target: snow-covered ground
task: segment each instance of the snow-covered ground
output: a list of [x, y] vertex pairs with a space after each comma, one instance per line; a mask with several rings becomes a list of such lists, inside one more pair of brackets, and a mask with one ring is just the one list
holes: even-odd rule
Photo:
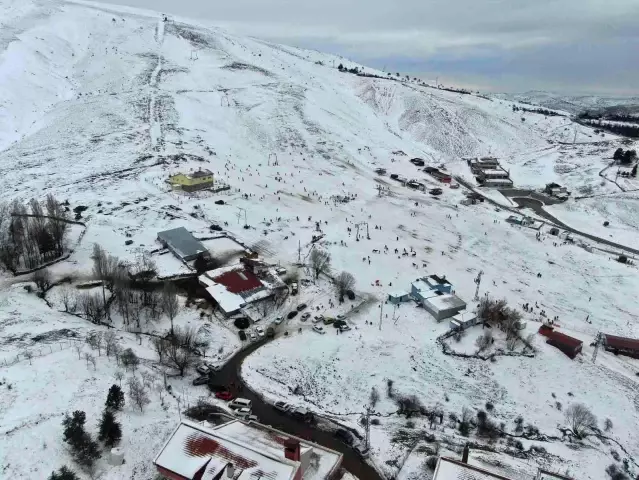
[[[539, 188], [552, 180], [569, 187], [574, 195], [604, 195], [549, 207], [549, 211], [576, 228], [594, 229], [607, 217], [612, 225], [604, 233], [632, 246], [637, 223], [636, 197], [599, 176], [621, 140], [574, 124], [568, 119], [512, 111], [512, 102], [447, 92], [409, 83], [339, 73], [332, 63], [354, 66], [341, 58], [236, 36], [180, 18], [164, 23], [158, 13], [76, 2], [11, 0], [0, 7], [2, 22], [11, 26], [11, 35], [0, 36], [0, 189], [3, 201], [50, 194], [81, 207], [88, 231], [69, 259], [50, 268], [55, 278], [72, 274], [81, 279], [90, 277], [93, 242], [127, 262], [159, 248], [157, 232], [182, 225], [199, 238], [211, 237], [210, 225], [214, 222], [269, 261], [287, 266], [306, 261], [318, 225], [325, 237], [315, 245], [331, 253], [333, 272], [348, 271], [356, 277], [357, 302], [330, 307], [336, 296], [325, 279], [305, 287], [268, 318], [287, 312], [301, 302], [326, 315], [345, 314], [353, 330], [339, 335], [329, 325], [322, 336], [297, 317], [280, 328], [289, 331], [249, 356], [241, 370], [245, 380], [271, 400], [283, 398], [362, 430], [358, 422], [373, 386], [382, 394], [377, 410], [386, 415], [371, 429], [372, 461], [387, 474], [416, 479], [428, 454], [406, 435], [406, 422], [386, 394], [387, 380], [393, 380], [396, 393], [417, 395], [427, 407], [440, 404], [447, 414], [494, 403], [493, 418], [511, 430], [518, 415], [552, 437], [565, 420], [556, 403], [584, 402], [602, 420], [610, 417], [615, 427], [608, 434], [620, 442], [633, 458], [639, 454], [636, 361], [601, 352], [593, 365], [590, 344], [598, 332], [639, 337], [636, 267], [621, 265], [604, 253], [590, 253], [575, 245], [553, 246], [556, 238], [505, 223], [508, 213], [485, 204], [460, 206], [464, 191], [447, 188], [436, 198], [374, 174], [375, 167], [423, 181], [429, 189], [440, 184], [407, 161], [416, 155], [432, 165], [446, 164], [450, 172], [471, 177], [462, 156], [497, 155], [518, 186]], [[47, 295], [52, 308], [5, 275], [0, 310], [2, 373], [1, 420], [0, 465], [11, 478], [43, 477], [71, 460], [60, 440], [63, 413], [80, 408], [96, 419], [118, 364], [102, 355], [94, 368], [78, 357], [64, 328], [83, 336], [98, 326], [60, 311], [58, 286]], [[537, 331], [540, 308], [559, 320], [562, 330], [584, 340], [584, 354], [573, 362], [537, 337], [537, 357], [499, 357], [496, 363], [446, 356], [434, 340], [449, 327], [409, 303], [395, 310], [385, 303], [379, 329], [380, 307], [389, 292], [409, 288], [411, 280], [427, 274], [445, 275], [471, 308], [478, 271], [484, 271], [479, 293], [507, 299], [511, 306], [539, 303], [536, 315], [528, 314], [525, 334]], [[127, 463], [115, 470], [100, 463], [102, 478], [152, 478], [152, 457], [178, 419], [176, 399], [157, 387], [144, 414], [127, 405], [122, 422]], [[531, 455], [515, 468], [530, 475], [539, 463], [584, 479], [600, 479], [611, 460], [610, 447], [592, 442], [578, 450], [556, 440], [536, 443], [555, 456]], [[217, 319], [207, 320], [194, 307], [183, 309], [178, 324], [208, 327], [212, 353], [222, 361], [240, 346], [236, 334]], [[231, 190], [190, 196], [170, 191], [165, 181], [170, 174], [201, 168], [208, 168]], [[145, 360], [140, 368], [156, 373], [156, 357], [145, 340], [122, 330], [122, 340]], [[162, 277], [189, 271], [169, 253], [152, 253]], [[190, 386], [193, 373], [184, 381], [172, 380], [175, 395], [192, 404], [204, 389]], [[204, 241], [215, 255], [232, 257], [241, 249], [227, 239]], [[448, 448], [462, 441], [451, 428], [432, 431]], [[482, 327], [473, 327], [455, 348], [470, 350]], [[32, 362], [12, 360], [27, 348], [35, 352]], [[40, 462], [34, 467], [22, 451], [37, 451]], [[148, 331], [167, 330], [165, 318]], [[429, 429], [419, 417], [411, 430]]]

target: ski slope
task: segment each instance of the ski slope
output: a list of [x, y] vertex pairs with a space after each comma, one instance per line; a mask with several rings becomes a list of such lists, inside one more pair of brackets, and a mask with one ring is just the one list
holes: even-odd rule
[[[592, 365], [590, 343], [598, 332], [639, 337], [636, 267], [614, 263], [612, 254], [571, 245], [554, 246], [556, 238], [506, 224], [507, 213], [484, 204], [462, 207], [463, 191], [445, 188], [441, 198], [407, 188], [373, 172], [378, 167], [424, 182], [428, 189], [441, 185], [407, 161], [414, 156], [468, 177], [464, 156], [497, 155], [519, 186], [538, 188], [554, 180], [578, 193], [603, 196], [552, 207], [552, 213], [574, 227], [595, 230], [604, 216], [615, 215], [611, 232], [630, 242], [636, 240], [637, 212], [634, 195], [616, 195], [617, 188], [597, 175], [621, 140], [572, 123], [568, 117], [513, 112], [513, 102], [439, 90], [414, 83], [338, 72], [339, 63], [384, 77], [388, 75], [330, 55], [233, 35], [211, 25], [176, 17], [165, 21], [160, 13], [80, 1], [6, 0], [0, 7], [0, 201], [45, 197], [49, 192], [75, 206], [85, 206], [86, 234], [71, 258], [50, 268], [55, 277], [89, 278], [93, 242], [125, 261], [158, 248], [158, 231], [183, 226], [201, 238], [215, 222], [270, 261], [289, 267], [308, 256], [317, 221], [325, 236], [318, 245], [331, 254], [333, 272], [353, 272], [362, 304], [328, 305], [334, 289], [324, 280], [303, 290], [263, 323], [304, 303], [328, 315], [346, 314], [352, 331], [319, 335], [297, 319], [282, 325], [289, 332], [250, 355], [242, 369], [242, 377], [269, 400], [285, 399], [360, 430], [359, 415], [373, 386], [383, 392], [389, 378], [399, 393], [418, 395], [426, 405], [442, 404], [447, 413], [481, 409], [487, 400], [495, 403], [494, 419], [509, 426], [519, 414], [547, 435], [557, 435], [565, 417], [555, 404], [586, 403], [600, 419], [611, 418], [615, 427], [610, 434], [636, 459], [639, 453], [636, 361], [602, 352]], [[96, 369], [77, 357], [75, 350], [35, 336], [69, 328], [81, 336], [101, 327], [62, 312], [54, 290], [52, 308], [22, 288], [27, 279], [13, 279], [2, 272], [0, 307], [2, 378], [0, 412], [1, 449], [0, 464], [12, 478], [46, 478], [54, 468], [73, 462], [61, 442], [61, 417], [67, 411], [83, 408], [96, 419], [117, 367], [113, 359], [99, 358]], [[551, 318], [558, 314], [563, 331], [584, 340], [584, 354], [573, 362], [538, 338], [536, 358], [502, 357], [495, 363], [444, 356], [435, 339], [448, 328], [409, 303], [393, 311], [384, 301], [390, 291], [408, 288], [416, 277], [434, 273], [447, 276], [472, 308], [477, 272], [484, 271], [481, 292], [507, 299], [512, 306], [538, 302]], [[178, 420], [177, 409], [208, 393], [190, 384], [193, 377], [170, 379], [177, 396], [164, 395], [154, 351], [130, 332], [121, 331], [123, 342], [141, 355], [143, 368], [157, 376], [150, 406], [142, 413], [127, 405], [122, 418], [127, 464], [113, 469], [102, 459], [97, 467], [102, 478], [151, 479], [154, 453]], [[513, 472], [528, 476], [537, 465], [567, 471], [581, 479], [601, 479], [611, 459], [610, 446], [593, 439], [578, 447], [562, 441], [524, 443], [546, 448], [550, 454], [521, 458], [502, 452], [476, 461], [509, 463]], [[372, 461], [387, 477], [423, 478], [424, 445], [393, 442], [407, 421], [393, 414], [394, 403], [383, 394], [378, 409], [389, 416], [371, 431]], [[170, 190], [165, 181], [170, 174], [207, 168], [232, 189], [218, 194], [184, 195]], [[221, 360], [239, 347], [236, 333], [220, 319], [207, 324], [193, 307], [183, 311], [180, 324], [206, 327]], [[162, 277], [186, 272], [186, 267], [169, 255], [155, 256]], [[452, 456], [465, 439], [443, 427], [435, 433]], [[455, 348], [471, 352], [482, 328], [476, 326]], [[44, 353], [32, 361], [8, 362], [27, 348]], [[538, 312], [527, 316], [526, 334], [535, 332], [540, 325]], [[354, 240], [357, 224], [364, 231], [367, 222], [371, 239]], [[28, 463], [23, 450], [38, 452], [39, 464]], [[169, 326], [166, 318], [148, 331], [159, 334]], [[47, 390], [46, 401], [36, 401], [38, 390]], [[416, 430], [427, 428], [425, 419], [417, 418]], [[303, 396], [290, 393], [303, 384]], [[417, 253], [402, 257], [403, 249]]]

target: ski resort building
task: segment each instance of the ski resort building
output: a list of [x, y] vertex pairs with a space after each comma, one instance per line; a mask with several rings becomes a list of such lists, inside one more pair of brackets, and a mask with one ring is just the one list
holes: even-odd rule
[[206, 169], [199, 169], [198, 171], [188, 174], [179, 173], [171, 176], [168, 178], [167, 182], [174, 188], [183, 190], [187, 192], [191, 192], [205, 189], [213, 187], [214, 181], [213, 173]]
[[433, 292], [452, 293], [453, 287], [451, 283], [447, 280], [445, 276], [440, 277], [436, 275], [432, 275], [428, 276], [422, 277], [411, 283], [411, 296], [420, 302], [431, 296]]
[[422, 304], [427, 311], [438, 321], [451, 317], [466, 309], [466, 303], [460, 298], [453, 294], [445, 294], [435, 291], [433, 295], [423, 300]]
[[337, 477], [342, 460], [342, 454], [321, 446], [284, 433], [267, 426], [252, 421], [247, 423], [236, 420], [216, 426], [206, 422], [199, 423], [186, 420], [182, 420], [166, 442], [153, 462], [160, 476], [168, 480], [250, 480], [259, 478], [273, 480], [332, 480]]
[[193, 237], [193, 235], [183, 227], [173, 229], [164, 231], [158, 233], [157, 238], [160, 243], [177, 257], [184, 262], [193, 260], [201, 254], [208, 255], [208, 251], [202, 243]]
[[569, 357], [573, 359], [582, 351], [583, 343], [582, 341], [554, 330], [550, 325], [542, 325], [539, 329], [539, 333], [547, 337], [546, 343], [559, 349]]
[[399, 304], [410, 300], [411, 296], [408, 292], [404, 291], [398, 291], [390, 293], [389, 292], [388, 298], [388, 302], [392, 304]]
[[616, 354], [626, 355], [635, 358], [639, 358], [639, 340], [611, 335], [605, 334], [603, 336], [603, 345], [606, 350]]

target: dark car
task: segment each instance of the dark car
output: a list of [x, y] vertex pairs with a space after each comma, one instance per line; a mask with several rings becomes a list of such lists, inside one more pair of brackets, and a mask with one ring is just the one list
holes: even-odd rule
[[290, 319], [294, 318], [297, 314], [299, 312], [295, 311], [292, 311], [288, 313], [287, 318]]
[[305, 303], [301, 303], [303, 304], [300, 304], [296, 307], [298, 312], [303, 310], [307, 308], [307, 305]]
[[271, 339], [275, 337], [275, 331], [272, 327], [268, 327], [266, 331], [266, 337]]
[[238, 333], [239, 337], [241, 341], [246, 341], [247, 339], [246, 333], [242, 330], [241, 329]]
[[221, 231], [223, 230], [222, 227], [216, 224], [213, 224], [209, 227], [211, 231]]
[[349, 446], [353, 445], [354, 441], [353, 435], [347, 430], [343, 429], [340, 428], [335, 431], [335, 435], [338, 439], [344, 443]]
[[440, 188], [435, 188], [431, 190], [428, 192], [432, 195], [441, 195], [443, 192], [444, 191]]
[[390, 177], [391, 179], [396, 180], [400, 177], [399, 176], [398, 174], [391, 174]]
[[223, 205], [225, 204], [224, 200], [220, 200], [222, 199], [215, 201], [215, 204], [218, 205]]
[[192, 383], [196, 386], [200, 385], [204, 385], [208, 383], [209, 381], [209, 376], [207, 375], [202, 375], [202, 376], [195, 378]]

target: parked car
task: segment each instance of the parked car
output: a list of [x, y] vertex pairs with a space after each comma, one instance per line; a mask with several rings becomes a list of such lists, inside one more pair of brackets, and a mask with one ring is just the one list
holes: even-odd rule
[[432, 189], [428, 192], [432, 195], [441, 195], [443, 192], [444, 191], [440, 188], [435, 188], [433, 189]]
[[307, 304], [303, 303], [301, 304], [299, 304], [296, 308], [298, 312], [303, 310], [307, 308]]
[[301, 407], [299, 407], [292, 410], [291, 411], [292, 416], [300, 420], [309, 421], [313, 421], [314, 417], [312, 412], [311, 412], [305, 408]]
[[251, 341], [255, 341], [257, 340], [257, 336], [256, 336], [255, 332], [252, 331], [249, 333], [249, 337]]
[[208, 384], [209, 380], [209, 376], [207, 375], [203, 375], [194, 379], [192, 383], [195, 386], [203, 385]]
[[340, 428], [336, 430], [334, 434], [336, 438], [337, 438], [344, 443], [349, 446], [352, 446], [354, 442], [354, 438], [352, 433], [346, 429]]
[[255, 331], [259, 337], [263, 337], [265, 335], [265, 331], [264, 330], [261, 326], [257, 326], [255, 329]]
[[352, 447], [360, 457], [364, 459], [368, 458], [368, 457], [370, 453], [368, 448], [362, 443], [360, 443]]
[[287, 316], [288, 319], [290, 319], [294, 318], [297, 314], [298, 312], [294, 310], [290, 312], [289, 312]]
[[297, 282], [293, 282], [290, 286], [290, 291], [291, 295], [297, 295], [298, 291], [298, 284]]
[[228, 404], [228, 408], [235, 409], [246, 408], [250, 410], [252, 407], [252, 403], [250, 400], [243, 398], [236, 398]]
[[288, 404], [288, 403], [281, 401], [279, 401], [274, 404], [274, 408], [282, 412], [287, 412], [291, 409], [291, 405]]
[[196, 367], [196, 371], [202, 375], [208, 375], [211, 369], [210, 368], [206, 363], [201, 363]]
[[274, 328], [270, 327], [269, 326], [266, 330], [266, 337], [270, 339], [274, 338], [275, 336], [275, 332]]
[[247, 421], [259, 422], [259, 420], [257, 416], [252, 414], [245, 418], [246, 422]]
[[304, 312], [306, 313], [302, 314], [301, 319], [303, 321], [305, 321], [309, 319], [311, 315], [309, 312]]
[[223, 391], [216, 392], [215, 395], [216, 398], [226, 401], [230, 401], [234, 399], [234, 396], [231, 392], [227, 390], [221, 390]]
[[318, 315], [314, 317], [313, 322], [314, 323], [318, 323], [323, 321], [324, 320], [324, 316], [322, 315]]
[[276, 267], [276, 269], [275, 270], [278, 275], [284, 275], [288, 272], [287, 271], [285, 268], [281, 267]]
[[222, 227], [216, 224], [212, 224], [210, 227], [210, 230], [213, 231], [221, 231], [223, 230]]
[[245, 341], [247, 340], [247, 336], [245, 332], [242, 330], [241, 329], [238, 333], [239, 337], [241, 341]]
[[335, 317], [339, 320], [343, 320], [345, 319], [345, 315], [343, 314], [339, 314]]
[[344, 323], [345, 324], [340, 325], [339, 329], [341, 333], [342, 332], [349, 331], [351, 330], [351, 328], [348, 324]]
[[275, 320], [275, 322], [274, 320], [275, 325], [279, 325], [283, 322], [283, 318], [282, 316], [278, 316]]
[[325, 331], [323, 327], [319, 325], [314, 325], [313, 328], [314, 331], [320, 334], [325, 334]]
[[242, 419], [248, 419], [248, 417], [252, 415], [252, 412], [250, 408], [241, 408], [234, 410], [234, 415], [239, 418]]
[[219, 199], [221, 200], [216, 200], [215, 203], [217, 205], [223, 205], [225, 204], [224, 200], [223, 200]]
[[326, 317], [323, 319], [323, 323], [326, 325], [327, 325], [331, 324], [335, 322], [335, 318], [331, 317]]

